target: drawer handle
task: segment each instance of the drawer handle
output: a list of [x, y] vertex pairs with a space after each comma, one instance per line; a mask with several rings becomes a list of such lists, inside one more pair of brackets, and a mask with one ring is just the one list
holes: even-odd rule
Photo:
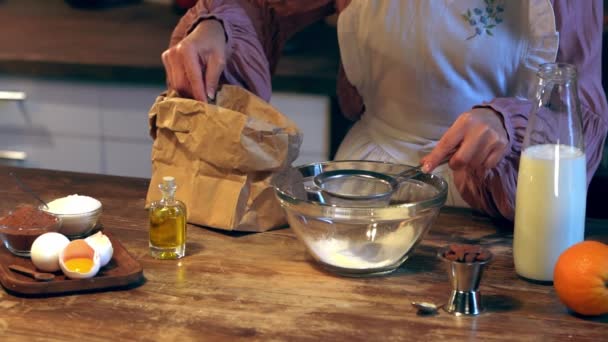
[[26, 98], [26, 94], [25, 92], [15, 91], [0, 91], [0, 100], [9, 101], [24, 101]]
[[19, 151], [13, 151], [3, 150], [1, 151], [0, 152], [0, 159], [10, 160], [19, 161], [24, 161], [27, 159], [27, 155], [25, 152]]

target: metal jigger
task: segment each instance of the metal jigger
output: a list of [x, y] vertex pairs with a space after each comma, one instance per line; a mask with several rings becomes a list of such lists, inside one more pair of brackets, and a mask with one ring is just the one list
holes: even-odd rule
[[444, 257], [444, 253], [449, 249], [446, 247], [439, 250], [438, 257], [446, 264], [449, 278], [452, 289], [449, 300], [443, 307], [446, 312], [458, 316], [464, 315], [467, 316], [474, 316], [478, 315], [484, 311], [479, 290], [479, 286], [482, 276], [484, 267], [492, 258], [492, 254], [488, 260], [471, 262], [471, 263], [454, 261], [448, 259]]

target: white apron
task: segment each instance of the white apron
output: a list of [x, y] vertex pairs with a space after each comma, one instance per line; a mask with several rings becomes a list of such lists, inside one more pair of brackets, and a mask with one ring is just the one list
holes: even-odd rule
[[[376, 160], [416, 165], [421, 157], [427, 154], [460, 114], [485, 101], [489, 101], [496, 97], [528, 97], [528, 86], [534, 83], [536, 68], [542, 63], [555, 61], [558, 45], [554, 14], [550, 0], [352, 0], [351, 4], [339, 15], [338, 34], [342, 60], [347, 79], [358, 89], [367, 110], [348, 133], [337, 152], [336, 159], [353, 159]], [[448, 206], [467, 206], [454, 186], [451, 172], [447, 166], [436, 169], [449, 183]]]

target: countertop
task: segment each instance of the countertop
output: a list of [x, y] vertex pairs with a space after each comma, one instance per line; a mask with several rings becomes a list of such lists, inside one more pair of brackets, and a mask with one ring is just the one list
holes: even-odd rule
[[[164, 83], [165, 75], [160, 55], [167, 47], [171, 33], [180, 18], [168, 5], [144, 2], [95, 10], [74, 9], [62, 0], [0, 0], [0, 20], [3, 28], [0, 32], [0, 73], [5, 74], [63, 78], [68, 77], [96, 80]], [[320, 23], [297, 35], [288, 45], [272, 82], [275, 88], [281, 90], [325, 94], [334, 94], [338, 60], [338, 50], [335, 29]]]
[[[43, 298], [21, 298], [0, 290], [0, 340], [48, 338], [60, 340], [231, 340], [247, 339], [266, 340], [409, 340], [479, 340], [502, 339], [522, 341], [560, 340], [604, 340], [608, 334], [608, 316], [591, 319], [572, 315], [558, 300], [552, 287], [530, 283], [518, 278], [513, 269], [511, 228], [500, 226], [467, 210], [444, 209], [429, 233], [402, 267], [389, 276], [370, 278], [345, 278], [328, 273], [317, 266], [290, 229], [251, 234], [220, 231], [189, 225], [188, 232], [187, 256], [179, 261], [157, 261], [148, 256], [147, 212], [143, 208], [148, 180], [41, 170], [0, 167], [0, 208], [2, 212], [30, 199], [18, 189], [7, 173], [16, 169], [23, 181], [47, 199], [75, 193], [94, 196], [103, 203], [102, 221], [107, 231], [112, 233], [143, 266], [146, 280], [142, 286], [125, 290]], [[485, 271], [480, 290], [488, 312], [476, 317], [456, 317], [442, 312], [434, 316], [419, 316], [411, 306], [410, 301], [446, 302], [449, 290], [446, 272], [435, 255], [438, 247], [452, 242], [481, 243], [493, 252], [495, 258]], [[587, 238], [608, 242], [607, 228], [588, 222]]]

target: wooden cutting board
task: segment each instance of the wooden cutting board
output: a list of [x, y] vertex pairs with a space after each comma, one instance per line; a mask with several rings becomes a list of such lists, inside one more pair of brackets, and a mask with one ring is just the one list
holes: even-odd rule
[[108, 233], [103, 233], [108, 236], [113, 246], [114, 252], [111, 260], [106, 266], [102, 267], [96, 276], [88, 279], [68, 279], [61, 271], [55, 272], [55, 278], [51, 281], [45, 282], [37, 281], [27, 276], [19, 274], [7, 268], [12, 264], [20, 265], [31, 269], [35, 269], [31, 259], [15, 256], [2, 245], [0, 249], [0, 283], [8, 292], [21, 295], [49, 295], [68, 294], [82, 292], [106, 290], [131, 287], [140, 285], [144, 282], [143, 269], [140, 263], [131, 256], [118, 240]]

